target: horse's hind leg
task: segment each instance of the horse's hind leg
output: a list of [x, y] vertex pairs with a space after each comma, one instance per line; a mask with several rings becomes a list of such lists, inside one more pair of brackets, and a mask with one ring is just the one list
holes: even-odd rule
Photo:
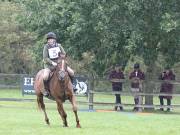
[[56, 103], [57, 101], [57, 108], [60, 115], [63, 121], [63, 125], [64, 127], [68, 127], [67, 120], [67, 115], [65, 111], [64, 112], [63, 104], [61, 100], [57, 100]]
[[43, 95], [41, 94], [37, 96], [37, 100], [39, 108], [43, 110], [45, 118], [46, 123], [49, 125], [50, 125], [49, 119], [47, 115], [45, 105], [43, 99]]
[[73, 108], [72, 108], [75, 115], [77, 125], [76, 123], [76, 126], [77, 128], [81, 128], [81, 127], [78, 116], [77, 111], [77, 107], [76, 100], [74, 95], [72, 95], [72, 98], [70, 100], [71, 103]]

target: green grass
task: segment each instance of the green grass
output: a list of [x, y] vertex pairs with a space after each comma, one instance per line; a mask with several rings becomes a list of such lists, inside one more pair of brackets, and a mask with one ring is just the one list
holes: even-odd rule
[[[71, 109], [71, 105], [66, 103], [64, 105], [66, 111], [68, 116], [67, 121], [68, 119], [69, 128], [62, 128], [62, 122], [56, 108], [56, 104], [54, 102], [50, 102], [46, 99], [46, 105], [48, 116], [50, 120], [51, 125], [47, 126], [44, 121], [44, 117], [42, 112], [38, 110], [36, 102], [20, 102], [4, 101], [0, 101], [0, 135], [109, 135], [146, 135], [180, 135], [180, 111], [177, 109], [169, 113], [166, 112], [162, 113], [158, 111], [151, 113], [134, 113], [127, 109], [123, 112], [94, 112], [80, 111], [78, 112], [82, 128], [78, 130], [75, 126], [76, 124], [74, 115]], [[35, 96], [28, 96], [22, 97], [20, 91], [14, 90], [0, 90], [0, 98], [10, 98], [8, 97], [16, 98], [35, 98]], [[103, 101], [107, 101], [114, 102], [114, 96], [96, 96], [95, 100]], [[84, 105], [79, 105], [79, 109], [87, 109], [88, 107]], [[131, 98], [125, 98], [123, 102], [131, 102]], [[78, 98], [78, 100], [88, 100], [85, 98]], [[102, 106], [96, 106], [97, 109], [102, 108]], [[112, 109], [112, 107], [108, 106], [104, 108]], [[178, 99], [174, 102], [180, 101]]]

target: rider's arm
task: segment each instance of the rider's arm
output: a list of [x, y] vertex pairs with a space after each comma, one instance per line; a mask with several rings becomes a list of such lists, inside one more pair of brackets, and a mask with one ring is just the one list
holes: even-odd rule
[[43, 51], [43, 62], [47, 64], [52, 64], [53, 61], [48, 57], [48, 50], [47, 45], [45, 45]]

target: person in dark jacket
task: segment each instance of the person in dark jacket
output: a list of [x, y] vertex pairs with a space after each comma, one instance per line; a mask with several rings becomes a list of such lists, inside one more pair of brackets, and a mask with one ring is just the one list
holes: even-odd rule
[[[144, 79], [145, 81], [145, 74], [141, 71], [140, 66], [140, 64], [139, 63], [135, 63], [134, 66], [134, 70], [130, 73], [129, 78], [131, 81], [131, 90], [134, 96], [134, 99], [135, 105], [142, 105], [142, 96], [139, 96], [138, 93], [143, 91], [142, 88], [142, 84]], [[132, 110], [137, 111], [142, 111], [142, 108], [140, 107], [134, 107], [134, 109]]]
[[[175, 75], [169, 67], [167, 67], [164, 72], [163, 71], [159, 77], [159, 80], [163, 80], [162, 84], [161, 85], [160, 93], [168, 94], [172, 94], [173, 90], [173, 85], [170, 81], [176, 80], [175, 79]], [[160, 105], [164, 105], [164, 100], [162, 99], [167, 99], [167, 104], [168, 106], [167, 111], [170, 111], [170, 107], [168, 107], [172, 104], [171, 103], [172, 96], [166, 95], [160, 95], [159, 97], [160, 101]], [[164, 110], [162, 107], [159, 109], [163, 111]]]
[[[124, 77], [124, 76], [121, 65], [117, 64], [116, 63], [114, 70], [111, 71], [109, 75], [109, 79], [112, 83], [112, 90], [116, 92], [118, 92], [122, 91], [122, 84]], [[116, 99], [115, 103], [116, 103], [114, 110], [115, 109], [117, 112], [118, 106], [117, 104], [121, 104], [121, 98], [120, 94], [115, 94]], [[122, 112], [123, 108], [123, 107], [120, 105], [119, 107]]]

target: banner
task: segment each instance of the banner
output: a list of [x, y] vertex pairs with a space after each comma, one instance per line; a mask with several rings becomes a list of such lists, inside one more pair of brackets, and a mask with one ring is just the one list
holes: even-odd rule
[[[73, 87], [74, 93], [78, 95], [87, 95], [89, 90], [88, 79], [87, 77], [81, 76], [76, 76], [75, 78], [74, 76]], [[35, 94], [34, 85], [33, 87], [34, 83], [34, 77], [30, 76], [24, 76], [22, 80], [21, 88], [22, 90], [22, 95], [33, 95]]]
[[88, 79], [87, 77], [75, 77], [73, 83], [73, 87], [75, 94], [80, 95], [87, 95], [89, 90]]
[[34, 83], [34, 77], [26, 76], [24, 76], [23, 79], [21, 87], [22, 87], [22, 95], [26, 95], [24, 94], [29, 95], [34, 95], [35, 94], [34, 85], [33, 87]]

